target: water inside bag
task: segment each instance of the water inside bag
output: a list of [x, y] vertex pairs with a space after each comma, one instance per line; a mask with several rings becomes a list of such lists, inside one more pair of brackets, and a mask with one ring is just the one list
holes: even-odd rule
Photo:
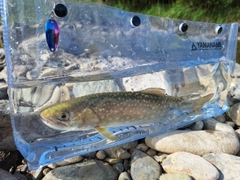
[[[237, 36], [237, 24], [219, 24], [169, 19], [128, 12], [102, 5], [87, 3], [75, 3], [68, 1], [61, 1], [68, 9], [68, 16], [61, 18], [55, 17], [60, 30], [58, 47], [54, 53], [49, 50], [45, 37], [44, 26], [53, 7], [52, 1], [4, 1], [2, 5], [2, 13], [9, 82], [9, 93], [11, 105], [11, 117], [16, 146], [27, 160], [31, 169], [35, 169], [41, 166], [67, 158], [139, 139], [148, 136], [162, 133], [185, 126], [194, 122], [224, 113], [229, 108], [226, 99], [231, 80], [231, 74], [234, 68]], [[180, 110], [176, 109], [169, 111], [164, 118], [159, 119], [159, 122], [129, 126], [110, 127], [109, 131], [118, 137], [117, 141], [111, 141], [93, 129], [82, 131], [58, 131], [44, 124], [39, 114], [44, 109], [54, 104], [90, 94], [109, 92], [141, 91], [150, 88], [163, 88], [168, 96], [184, 97], [189, 101], [203, 97], [209, 94], [213, 94], [212, 98], [199, 109], [193, 111], [189, 109]], [[134, 22], [137, 16], [138, 22]]]

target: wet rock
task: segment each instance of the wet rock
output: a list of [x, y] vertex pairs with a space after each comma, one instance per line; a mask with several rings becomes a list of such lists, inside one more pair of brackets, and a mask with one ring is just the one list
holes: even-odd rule
[[227, 111], [227, 115], [230, 117], [233, 122], [239, 126], [240, 126], [240, 112], [239, 114], [240, 108], [240, 103], [237, 103], [235, 104], [231, 107], [229, 111]]
[[124, 159], [122, 160], [127, 159], [131, 157], [131, 154], [127, 152], [127, 151], [122, 148], [121, 148], [117, 150], [117, 155], [119, 159]]
[[69, 158], [59, 162], [53, 163], [48, 165], [49, 168], [53, 169], [60, 166], [63, 166], [79, 162], [83, 159], [82, 156], [78, 156], [70, 158]]
[[162, 172], [162, 170], [160, 166], [153, 158], [142, 152], [138, 150], [134, 150], [132, 154], [131, 171], [131, 175], [133, 180], [137, 180], [154, 179], [158, 179], [160, 176]]
[[161, 175], [159, 180], [194, 180], [193, 177], [186, 174], [165, 174]]
[[153, 137], [147, 137], [145, 140], [146, 144], [151, 148], [161, 152], [169, 154], [172, 153], [182, 151], [189, 152], [194, 154], [201, 155], [213, 152], [222, 152], [232, 154], [236, 154], [239, 150], [239, 141], [234, 131], [233, 133], [218, 131], [209, 130], [203, 131], [204, 130], [198, 131], [192, 131], [179, 130], [160, 135]]
[[0, 180], [18, 180], [15, 176], [6, 171], [7, 170], [0, 169]]
[[106, 155], [104, 151], [102, 150], [101, 150], [96, 153], [96, 157], [101, 160], [105, 159], [106, 157]]
[[111, 180], [116, 179], [118, 178], [118, 174], [111, 166], [106, 163], [101, 162], [103, 161], [93, 160], [89, 160], [89, 161], [61, 167], [59, 167], [49, 172], [42, 180], [57, 180], [62, 179], [66, 180], [71, 179], [75, 179], [100, 180]]
[[198, 180], [217, 180], [219, 177], [219, 173], [218, 171], [213, 165], [203, 158], [199, 156], [185, 152], [177, 152], [170, 155], [163, 161], [162, 166], [164, 170], [168, 173], [172, 173], [176, 174], [180, 173], [181, 174], [187, 174]]
[[132, 179], [129, 173], [125, 172], [123, 172], [119, 175], [118, 180], [132, 180]]
[[217, 168], [219, 169], [219, 171], [220, 175], [219, 180], [238, 180], [240, 176], [240, 170], [239, 172], [240, 166], [240, 157], [235, 156], [223, 153], [210, 153], [212, 154], [207, 154], [203, 155], [203, 159], [204, 158], [211, 163]]

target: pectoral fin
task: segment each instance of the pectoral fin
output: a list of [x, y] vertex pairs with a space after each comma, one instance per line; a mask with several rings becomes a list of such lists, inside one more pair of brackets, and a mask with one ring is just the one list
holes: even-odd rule
[[98, 126], [96, 126], [95, 129], [101, 134], [107, 138], [114, 141], [116, 140], [116, 136], [110, 133], [107, 129], [108, 128], [102, 128]]
[[205, 96], [200, 98], [201, 99], [196, 100], [197, 102], [195, 106], [194, 106], [192, 110], [196, 110], [201, 108], [204, 104], [210, 101], [214, 95], [213, 93], [211, 94], [209, 94]]
[[165, 89], [159, 88], [149, 88], [145, 89], [139, 92], [146, 94], [154, 94], [160, 96], [166, 95]]

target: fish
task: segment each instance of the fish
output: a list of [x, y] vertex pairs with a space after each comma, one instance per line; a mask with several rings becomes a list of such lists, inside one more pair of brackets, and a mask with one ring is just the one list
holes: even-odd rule
[[141, 125], [157, 122], [171, 110], [185, 110], [189, 109], [193, 110], [200, 109], [206, 102], [210, 101], [214, 94], [209, 94], [198, 99], [192, 100], [188, 100], [184, 97], [175, 97], [166, 95], [164, 89], [156, 88], [150, 88], [140, 91], [128, 92], [110, 92], [91, 94], [69, 100], [63, 101], [46, 108], [39, 113], [44, 123], [51, 128], [62, 131], [83, 131], [93, 129], [97, 130], [97, 131], [108, 139], [115, 141], [116, 140], [116, 136], [108, 131], [109, 127]]

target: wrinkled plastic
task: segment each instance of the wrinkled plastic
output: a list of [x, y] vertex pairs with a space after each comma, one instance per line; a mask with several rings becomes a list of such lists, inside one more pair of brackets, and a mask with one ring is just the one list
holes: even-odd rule
[[[224, 113], [228, 109], [227, 94], [230, 83], [230, 75], [234, 69], [238, 23], [226, 24], [219, 24], [181, 20], [174, 20], [129, 12], [102, 5], [87, 3], [76, 3], [68, 1], [54, 1], [63, 4], [68, 8], [68, 16], [61, 18], [53, 17], [59, 27], [60, 32], [58, 46], [52, 53], [46, 41], [45, 23], [49, 20], [53, 5], [53, 1], [49, 0], [41, 1], [23, 0], [3, 0], [1, 3], [4, 39], [7, 62], [9, 93], [11, 105], [11, 117], [16, 145], [19, 150], [28, 161], [30, 169], [35, 169], [44, 165], [78, 155], [106, 148], [145, 137], [162, 133], [185, 126], [194, 122]], [[163, 88], [168, 96], [184, 97], [190, 100], [200, 98], [213, 93], [213, 98], [200, 109], [194, 111], [190, 109], [182, 110], [176, 109], [168, 112], [167, 116], [154, 123], [132, 126], [109, 127], [109, 131], [118, 137], [118, 141], [112, 141], [100, 134], [94, 129], [83, 131], [58, 131], [44, 124], [39, 114], [41, 110], [59, 102], [91, 94], [106, 92], [140, 91], [149, 88]]]

